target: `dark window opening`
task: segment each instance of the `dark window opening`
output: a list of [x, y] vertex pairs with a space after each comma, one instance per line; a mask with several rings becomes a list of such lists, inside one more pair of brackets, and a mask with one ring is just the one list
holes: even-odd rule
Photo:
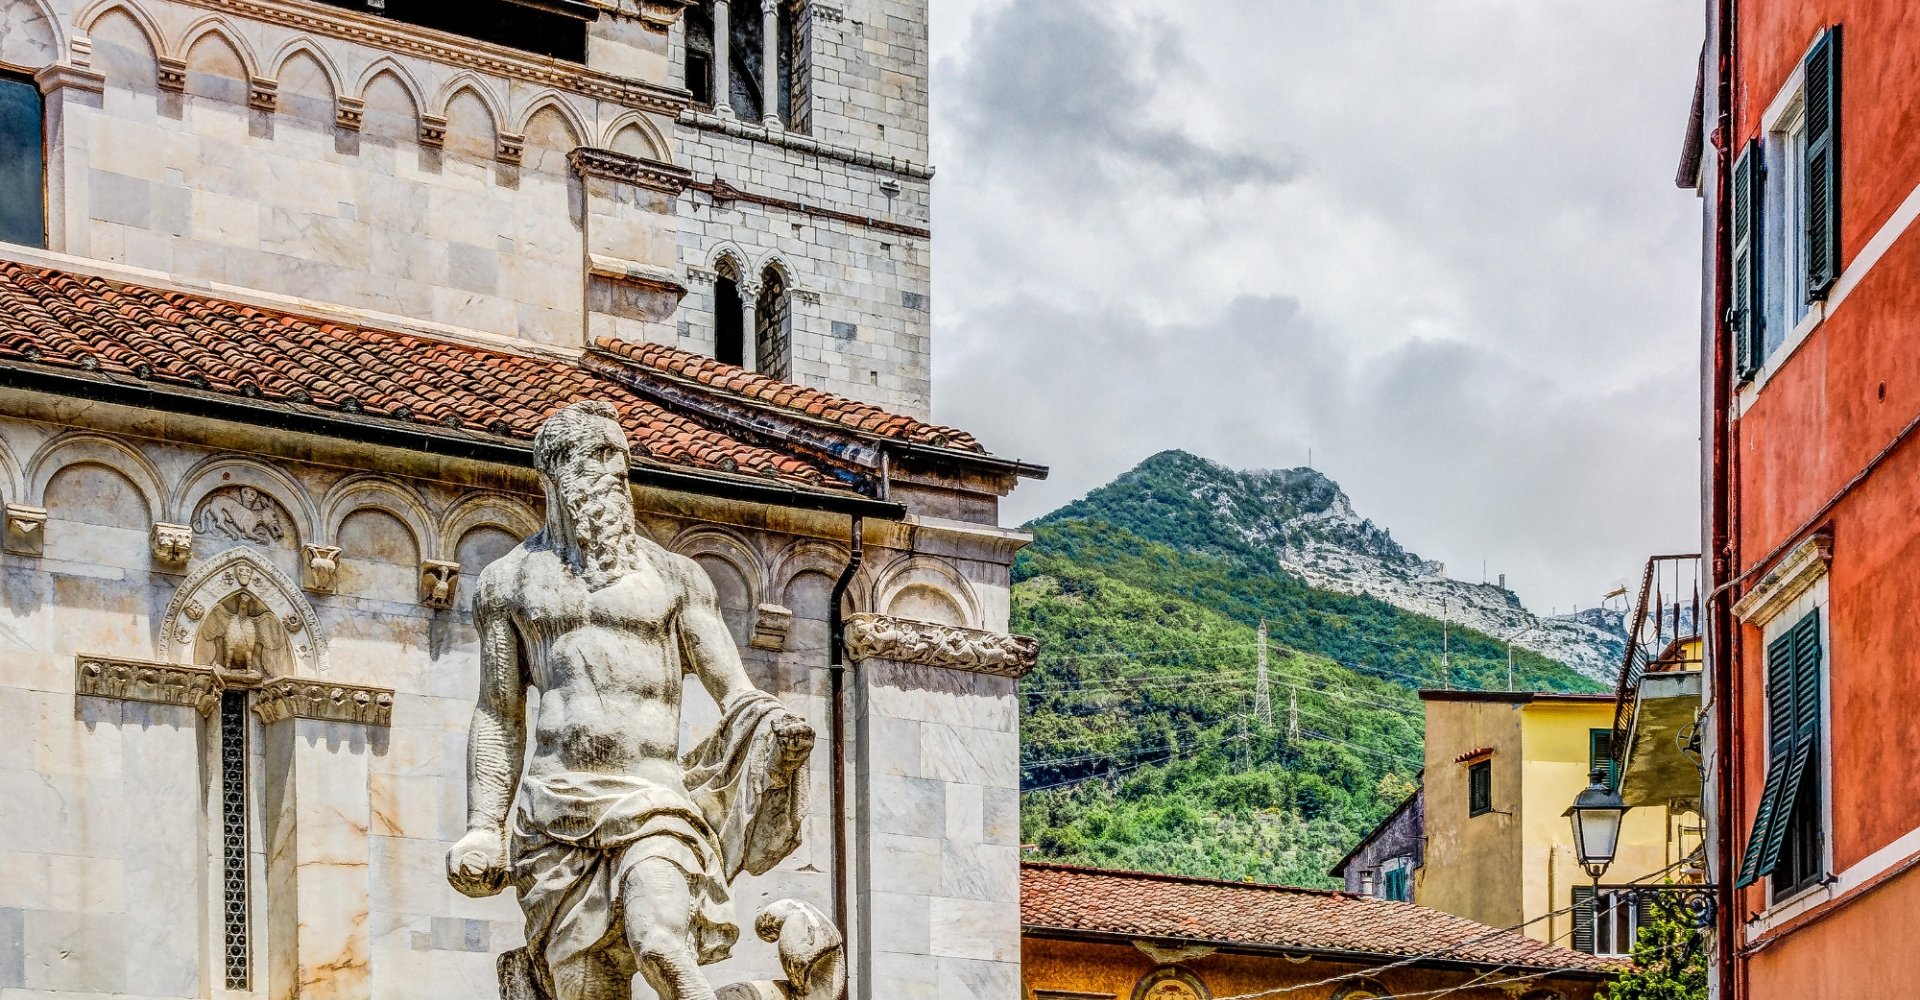
[[329, 5], [367, 13], [507, 47], [577, 63], [586, 62], [587, 22], [595, 10], [574, 0], [546, 0], [537, 4], [510, 0], [320, 0]]
[[1783, 899], [1811, 886], [1819, 881], [1823, 873], [1823, 835], [1820, 816], [1821, 809], [1818, 767], [1809, 767], [1792, 804], [1779, 857], [1771, 876], [1771, 887], [1775, 899]]
[[713, 103], [713, 87], [714, 29], [712, 11], [705, 3], [686, 8], [683, 18], [685, 29], [685, 83], [692, 96], [694, 103], [710, 107]]
[[44, 117], [41, 93], [30, 78], [0, 73], [0, 241], [40, 247], [46, 244], [45, 220]]
[[1612, 743], [1613, 731], [1609, 729], [1591, 729], [1590, 735], [1589, 773], [1596, 771], [1603, 771], [1609, 788], [1617, 791], [1619, 787], [1618, 762], [1614, 759]]
[[724, 363], [739, 366], [744, 364], [744, 343], [743, 303], [737, 282], [733, 277], [723, 274], [715, 281], [715, 359]]
[[1482, 760], [1469, 766], [1468, 775], [1470, 816], [1476, 816], [1492, 811], [1491, 768], [1491, 760]]
[[791, 378], [791, 323], [790, 298], [780, 272], [770, 267], [762, 277], [760, 294], [756, 302], [756, 370], [775, 378], [786, 380]]
[[730, 7], [729, 39], [730, 73], [729, 102], [736, 116], [746, 121], [758, 121], [762, 117], [763, 99], [764, 33], [761, 13], [756, 4], [738, 2]]

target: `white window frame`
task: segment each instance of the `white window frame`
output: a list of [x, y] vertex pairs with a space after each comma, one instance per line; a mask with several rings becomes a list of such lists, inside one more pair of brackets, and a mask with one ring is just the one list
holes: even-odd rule
[[[1639, 932], [1639, 911], [1630, 889], [1601, 887], [1596, 893], [1593, 904], [1594, 955], [1604, 957], [1630, 957]], [[1622, 918], [1625, 922], [1624, 941], [1614, 940], [1621, 936], [1613, 933]]]

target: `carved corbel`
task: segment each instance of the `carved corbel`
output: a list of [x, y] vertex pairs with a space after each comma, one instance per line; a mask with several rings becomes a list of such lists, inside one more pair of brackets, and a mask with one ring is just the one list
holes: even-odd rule
[[298, 678], [281, 678], [262, 685], [254, 699], [253, 711], [264, 724], [272, 724], [293, 718], [384, 727], [390, 726], [394, 695], [393, 690], [359, 685], [314, 681]]
[[362, 128], [364, 116], [364, 101], [358, 98], [341, 96], [336, 99], [336, 110], [335, 123], [337, 127], [351, 131], [358, 131]]
[[422, 114], [420, 118], [418, 140], [421, 145], [432, 148], [443, 148], [446, 139], [448, 120], [443, 116]]
[[166, 91], [184, 92], [186, 84], [187, 64], [184, 59], [163, 56], [157, 59], [157, 74], [156, 81], [159, 88]]
[[341, 547], [310, 544], [302, 546], [302, 589], [317, 594], [334, 594], [336, 587]]
[[761, 604], [757, 609], [754, 632], [750, 644], [754, 648], [773, 651], [783, 650], [791, 627], [793, 615], [789, 609], [777, 605]]
[[10, 553], [28, 556], [40, 556], [44, 550], [44, 538], [48, 513], [45, 508], [13, 503], [5, 505], [5, 529], [4, 550]]
[[460, 563], [425, 559], [421, 567], [421, 603], [436, 609], [446, 609], [452, 606], [457, 587]]
[[193, 530], [191, 526], [161, 522], [155, 522], [151, 528], [150, 543], [155, 560], [161, 564], [176, 567], [184, 566], [191, 557]]
[[525, 136], [521, 134], [503, 132], [498, 135], [496, 149], [496, 157], [499, 162], [517, 166], [523, 162], [525, 140]]
[[256, 78], [251, 81], [249, 96], [249, 106], [255, 110], [271, 113], [277, 111], [278, 97], [278, 80]]

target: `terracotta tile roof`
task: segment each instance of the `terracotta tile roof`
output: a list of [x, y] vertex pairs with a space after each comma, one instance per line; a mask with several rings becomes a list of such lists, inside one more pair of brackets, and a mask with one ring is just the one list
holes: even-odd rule
[[866, 433], [926, 445], [985, 454], [987, 450], [969, 433], [903, 416], [866, 403], [790, 383], [663, 344], [635, 343], [603, 336], [595, 341], [598, 348], [658, 373], [694, 382], [714, 391], [776, 407]]
[[1476, 760], [1493, 755], [1494, 749], [1490, 747], [1480, 747], [1458, 754], [1453, 758], [1453, 762], [1457, 764]]
[[750, 444], [661, 406], [565, 360], [536, 357], [307, 318], [213, 299], [0, 260], [0, 365], [23, 362], [82, 373], [103, 380], [168, 386], [470, 433], [530, 440], [545, 416], [577, 400], [600, 397], [616, 405], [638, 455], [673, 465], [780, 480], [795, 485], [838, 488], [830, 475], [807, 458]]
[[1254, 948], [1378, 957], [1386, 961], [1423, 955], [1434, 963], [1493, 965], [1528, 970], [1570, 970], [1577, 973], [1604, 974], [1619, 970], [1617, 963], [1420, 906], [1328, 891], [1029, 862], [1022, 864], [1022, 923], [1026, 929], [1240, 945]]

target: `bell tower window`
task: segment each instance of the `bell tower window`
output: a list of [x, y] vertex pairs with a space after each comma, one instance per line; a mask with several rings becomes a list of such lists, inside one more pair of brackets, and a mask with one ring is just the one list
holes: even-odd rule
[[39, 90], [30, 78], [0, 72], [0, 241], [39, 247], [46, 245], [43, 104]]
[[806, 129], [805, 97], [808, 61], [799, 5], [789, 0], [703, 0], [684, 13], [684, 79], [695, 103], [712, 108], [718, 114], [791, 130]]
[[745, 364], [744, 307], [737, 275], [727, 266], [716, 278], [714, 300], [715, 304], [714, 321], [715, 339], [714, 358], [724, 363], [739, 366]]

